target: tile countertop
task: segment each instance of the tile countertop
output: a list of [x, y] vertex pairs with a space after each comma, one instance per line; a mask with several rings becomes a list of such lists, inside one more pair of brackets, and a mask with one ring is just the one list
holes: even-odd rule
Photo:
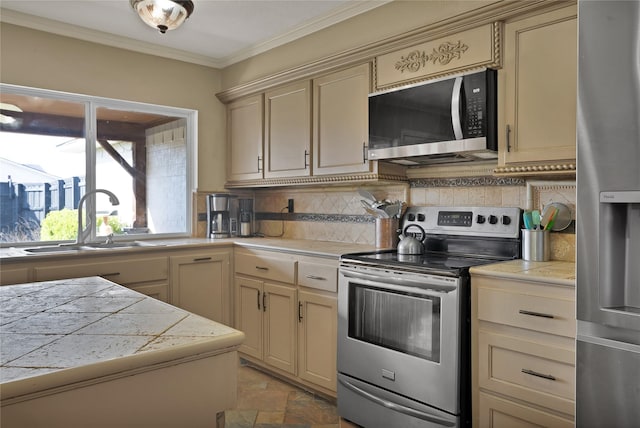
[[473, 267], [470, 270], [472, 276], [490, 276], [511, 279], [531, 280], [540, 281], [563, 286], [575, 287], [576, 276], [575, 271], [575, 262], [569, 262], [560, 261], [538, 262], [526, 261], [520, 259]]
[[331, 258], [337, 258], [343, 254], [376, 250], [375, 246], [340, 242], [270, 238], [234, 238], [224, 239], [190, 238], [176, 238], [178, 239], [152, 240], [146, 241], [153, 245], [126, 248], [74, 251], [59, 253], [50, 253], [28, 254], [18, 247], [0, 247], [0, 261], [5, 262], [66, 258], [72, 256], [90, 256], [94, 257], [125, 254], [134, 252], [141, 253], [203, 247], [230, 246], [237, 246], [286, 252]]
[[215, 355], [237, 349], [244, 339], [243, 333], [227, 326], [190, 313], [131, 290], [99, 277], [89, 277], [4, 286], [0, 287], [0, 399], [5, 400], [101, 377], [143, 370], [151, 366], [189, 359], [196, 355], [201, 356]]

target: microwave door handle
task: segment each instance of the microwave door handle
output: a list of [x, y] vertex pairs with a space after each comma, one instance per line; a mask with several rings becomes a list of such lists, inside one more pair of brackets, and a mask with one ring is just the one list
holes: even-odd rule
[[452, 93], [451, 106], [451, 115], [454, 134], [456, 140], [463, 140], [463, 134], [461, 121], [460, 106], [462, 90], [463, 79], [464, 78], [460, 76], [455, 79]]

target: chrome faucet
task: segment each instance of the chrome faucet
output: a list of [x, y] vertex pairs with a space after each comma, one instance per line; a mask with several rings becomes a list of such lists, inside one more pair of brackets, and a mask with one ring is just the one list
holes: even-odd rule
[[90, 195], [99, 193], [103, 193], [109, 196], [110, 201], [112, 205], [119, 205], [119, 201], [115, 194], [107, 190], [103, 189], [96, 189], [86, 193], [80, 200], [78, 206], [78, 232], [77, 237], [76, 244], [85, 244], [86, 239], [91, 235], [91, 230], [93, 226], [93, 221], [90, 216], [84, 229], [82, 228], [83, 214], [83, 206], [84, 202]]

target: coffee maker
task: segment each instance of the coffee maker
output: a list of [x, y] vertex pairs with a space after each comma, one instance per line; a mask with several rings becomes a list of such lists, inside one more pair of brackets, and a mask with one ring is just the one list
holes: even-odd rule
[[214, 193], [206, 196], [207, 214], [207, 237], [214, 239], [230, 238], [233, 232], [237, 231], [236, 216], [231, 214], [231, 200], [236, 196], [226, 193]]
[[252, 236], [254, 229], [253, 221], [254, 221], [253, 203], [253, 199], [238, 199], [239, 211], [239, 221], [240, 225], [239, 230], [239, 236], [245, 237]]

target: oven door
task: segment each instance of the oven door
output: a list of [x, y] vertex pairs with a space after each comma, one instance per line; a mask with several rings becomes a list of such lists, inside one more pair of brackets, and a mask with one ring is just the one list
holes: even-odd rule
[[338, 369], [339, 373], [437, 408], [454, 415], [459, 415], [461, 411], [460, 394], [460, 343], [461, 339], [460, 298], [462, 280], [458, 278], [401, 272], [389, 272], [390, 269], [356, 268], [341, 266], [340, 271], [338, 311]]

